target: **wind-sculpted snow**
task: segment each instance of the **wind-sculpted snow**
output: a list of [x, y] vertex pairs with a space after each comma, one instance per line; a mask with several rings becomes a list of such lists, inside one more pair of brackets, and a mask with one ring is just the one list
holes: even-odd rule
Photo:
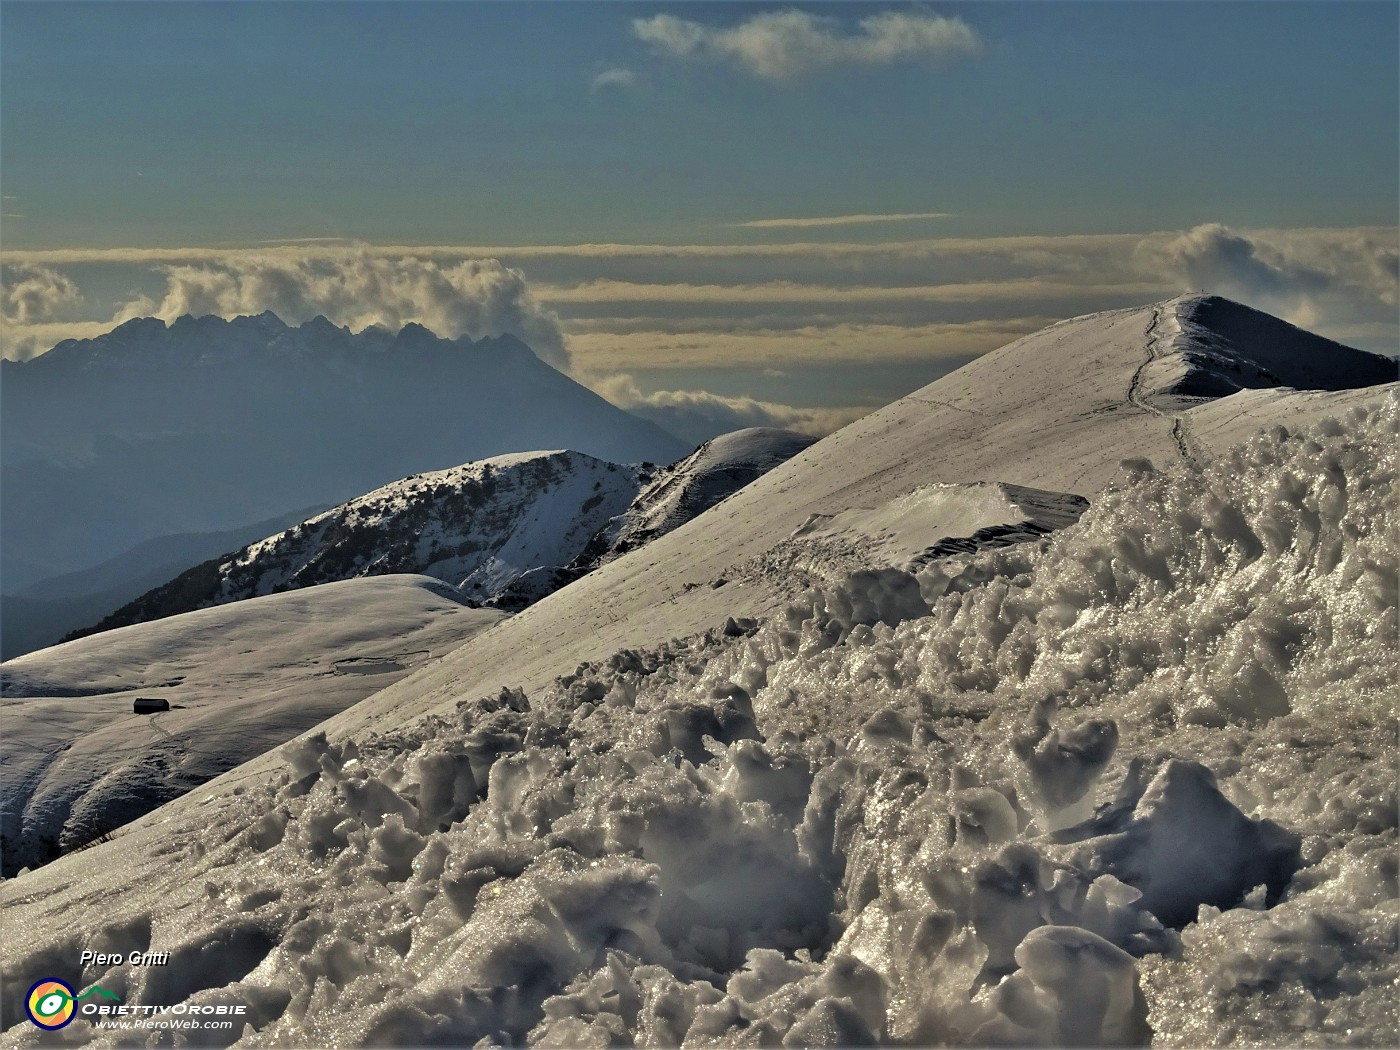
[[[1039, 542], [946, 557], [917, 571], [873, 567], [810, 590], [766, 623], [736, 617], [707, 633], [586, 663], [530, 697], [512, 688], [399, 728], [331, 740], [318, 733], [286, 746], [282, 775], [132, 831], [163, 843], [164, 858], [113, 900], [96, 872], [89, 896], [106, 910], [102, 927], [51, 922], [0, 948], [6, 973], [45, 973], [142, 1001], [249, 1005], [240, 1045], [850, 1046], [874, 1043], [1002, 1045], [1394, 1045], [1400, 1035], [1395, 932], [1397, 869], [1393, 653], [1396, 645], [1395, 486], [1400, 477], [1400, 408], [1394, 398], [1295, 433], [1276, 426], [1211, 462], [1128, 463], [1122, 486], [1103, 493], [1077, 523]], [[109, 941], [171, 952], [181, 968], [76, 968], [77, 950]], [[44, 1041], [6, 998], [7, 1040], [24, 1047]], [[65, 1031], [66, 1044], [118, 1041], [78, 1020]], [[46, 905], [21, 898], [15, 905], [36, 920]]]

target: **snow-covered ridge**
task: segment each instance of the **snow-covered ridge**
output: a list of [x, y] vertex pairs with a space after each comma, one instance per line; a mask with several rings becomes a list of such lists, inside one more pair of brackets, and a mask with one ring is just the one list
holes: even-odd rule
[[[784, 555], [790, 536], [813, 516], [888, 505], [925, 485], [977, 485], [988, 481], [1093, 498], [1134, 463], [1205, 462], [1269, 425], [1299, 426], [1372, 405], [1389, 394], [1380, 386], [1341, 391], [1246, 390], [1175, 413], [1134, 401], [1134, 377], [1151, 356], [1145, 335], [1165, 303], [1070, 320], [1010, 344], [825, 438], [681, 528], [591, 573], [420, 675], [407, 692], [395, 686], [333, 721], [332, 729], [345, 733], [388, 722], [406, 708], [449, 712], [462, 694], [486, 693], [506, 683], [534, 689], [597, 653], [652, 646], [674, 636], [701, 632], [730, 618], [767, 617], [780, 610], [793, 594], [795, 560]], [[1357, 382], [1372, 374], [1371, 363], [1386, 360], [1367, 354]], [[532, 643], [540, 635], [552, 639], [548, 651]]]
[[[1051, 1045], [1393, 1043], [1400, 1027], [1393, 991], [1397, 893], [1393, 651], [1398, 631], [1392, 544], [1400, 469], [1400, 406], [1393, 397], [1304, 429], [1271, 428], [1210, 462], [1135, 463], [1076, 523], [1048, 538], [911, 571], [871, 569], [809, 592], [763, 625], [751, 621], [593, 660], [538, 689], [471, 694], [419, 724], [300, 739], [283, 753], [280, 772], [145, 823], [118, 840], [4, 886], [7, 914], [35, 934], [0, 944], [6, 973], [52, 973], [83, 989], [96, 982], [127, 1000], [250, 1005], [246, 1042], [301, 1045], [544, 1045]], [[171, 951], [171, 967], [77, 966], [80, 948]], [[20, 1047], [44, 1042], [6, 998], [7, 1037]], [[67, 1032], [73, 1044], [117, 1041], [78, 1021]], [[106, 867], [118, 850], [130, 866], [114, 879]], [[73, 921], [100, 906], [101, 923]]]
[[528, 571], [570, 564], [612, 517], [626, 510], [652, 469], [604, 462], [574, 451], [510, 454], [410, 477], [377, 489], [223, 558], [198, 566], [136, 600], [93, 629], [100, 630], [268, 594], [340, 580], [397, 573], [421, 573], [454, 585], [464, 598], [480, 605]]
[[775, 428], [749, 428], [720, 436], [702, 444], [692, 455], [661, 471], [639, 494], [633, 506], [615, 522], [610, 545], [599, 561], [608, 561], [639, 547], [683, 524], [813, 444], [815, 438]]
[[1304, 389], [1335, 390], [1395, 381], [1398, 375], [1395, 362], [1339, 344], [1295, 327], [1275, 317], [1216, 296], [1184, 296], [1159, 306], [1146, 337], [1151, 356], [1138, 377], [1138, 397], [1162, 409], [1177, 409], [1245, 389], [1283, 386]]
[[671, 468], [613, 464], [571, 451], [516, 453], [413, 476], [375, 490], [224, 557], [201, 564], [145, 594], [77, 636], [229, 602], [339, 580], [392, 573], [419, 573], [449, 582], [470, 602], [518, 611], [599, 565], [674, 529], [810, 444], [813, 439], [779, 430], [751, 430], [717, 438]]

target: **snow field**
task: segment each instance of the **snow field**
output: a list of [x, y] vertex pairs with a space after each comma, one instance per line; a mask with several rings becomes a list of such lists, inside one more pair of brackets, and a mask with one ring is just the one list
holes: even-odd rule
[[[53, 968], [98, 942], [173, 951], [171, 968], [54, 974], [136, 998], [251, 1005], [240, 1045], [849, 1046], [870, 1043], [1006, 1045], [1393, 1045], [1397, 1037], [1395, 724], [1397, 403], [1292, 433], [1275, 427], [1207, 465], [1183, 462], [1164, 472], [1141, 460], [1074, 525], [1043, 541], [937, 561], [915, 573], [871, 569], [809, 592], [765, 624], [733, 618], [720, 629], [583, 665], [531, 698], [510, 688], [394, 731], [288, 744], [283, 776], [165, 823], [173, 871], [117, 900], [102, 932], [39, 935], [16, 969]], [[115, 1040], [77, 1021], [61, 1035], [65, 1045]], [[38, 1046], [38, 1032], [21, 1025], [6, 1037]]]

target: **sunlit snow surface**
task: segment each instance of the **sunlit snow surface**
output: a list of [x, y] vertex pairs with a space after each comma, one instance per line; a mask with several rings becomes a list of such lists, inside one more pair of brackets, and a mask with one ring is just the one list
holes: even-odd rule
[[[1294, 433], [1276, 426], [1217, 458], [1133, 463], [1075, 524], [1043, 541], [939, 560], [918, 571], [871, 569], [811, 591], [763, 624], [736, 619], [706, 634], [588, 664], [530, 696], [505, 690], [404, 728], [289, 744], [282, 774], [139, 828], [163, 854], [135, 872], [85, 866], [80, 896], [104, 916], [72, 927], [15, 881], [6, 905], [35, 925], [3, 940], [4, 972], [96, 982], [130, 1002], [249, 1004], [242, 1045], [855, 1045], [863, 1043], [1073, 1045], [1393, 1045], [1399, 1040], [1395, 766], [1397, 404], [1393, 395]], [[116, 1042], [80, 1021], [49, 1037], [19, 1019], [17, 996], [4, 998], [7, 1046]], [[76, 968], [83, 949], [172, 951], [169, 967]]]

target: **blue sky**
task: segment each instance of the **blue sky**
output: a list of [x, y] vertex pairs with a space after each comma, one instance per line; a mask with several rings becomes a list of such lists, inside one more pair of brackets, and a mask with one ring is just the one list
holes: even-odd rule
[[[83, 4], [6, 2], [3, 12], [4, 183], [26, 216], [4, 230], [10, 247], [216, 244], [299, 236], [348, 236], [374, 241], [521, 244], [584, 240], [730, 239], [727, 223], [787, 214], [955, 212], [937, 231], [959, 235], [1160, 230], [1209, 221], [1246, 225], [1351, 225], [1393, 221], [1397, 206], [1396, 4], [943, 4], [936, 13], [961, 18], [986, 42], [983, 56], [930, 69], [919, 62], [817, 72], [777, 85], [720, 63], [681, 63], [657, 55], [630, 28], [656, 11], [716, 27], [739, 24], [755, 5], [248, 3]], [[604, 68], [629, 68], [641, 83], [589, 89]], [[807, 9], [852, 24], [873, 7], [825, 4]]]
[[[168, 305], [171, 260], [141, 256], [140, 249], [257, 251], [269, 243], [331, 237], [369, 246], [458, 246], [460, 259], [490, 253], [523, 271], [543, 308], [559, 314], [579, 375], [599, 383], [625, 372], [645, 396], [691, 383], [833, 406], [844, 375], [864, 364], [891, 375], [861, 396], [877, 400], [1034, 323], [1202, 279], [1363, 345], [1394, 350], [1394, 249], [1400, 116], [1395, 3], [596, 4], [592, 3], [6, 3], [0, 7], [0, 231], [8, 265], [47, 268], [75, 285], [53, 297], [51, 314], [8, 306], [9, 341], [31, 354], [62, 325], [110, 323], [126, 302]], [[932, 310], [910, 297], [859, 313], [843, 295], [788, 295], [782, 307], [692, 289], [789, 282], [817, 289], [919, 287], [1040, 277], [1055, 284], [1091, 265], [1121, 277], [1125, 258], [1138, 268], [1114, 296], [1092, 280], [1082, 293]], [[680, 315], [696, 318], [695, 339], [727, 318], [776, 335], [822, 325], [851, 348], [811, 354], [733, 336], [731, 360], [715, 344], [680, 362]], [[582, 244], [736, 247], [736, 252], [684, 265], [567, 250]], [[888, 329], [975, 324], [951, 339], [864, 354]], [[875, 257], [852, 246], [983, 242], [986, 252], [927, 250], [915, 268], [899, 248]], [[998, 263], [997, 238], [1041, 237], [1042, 262]], [[836, 245], [823, 272], [817, 251], [761, 259], [746, 249], [795, 242]], [[822, 225], [741, 225], [768, 220], [906, 214], [942, 216]], [[684, 286], [684, 293], [610, 291], [600, 299], [576, 290], [596, 282]], [[227, 270], [243, 264], [207, 255], [178, 264]], [[801, 383], [790, 380], [794, 358], [815, 366]], [[1111, 239], [1163, 235], [1143, 248]], [[71, 253], [109, 248], [101, 260]]]

